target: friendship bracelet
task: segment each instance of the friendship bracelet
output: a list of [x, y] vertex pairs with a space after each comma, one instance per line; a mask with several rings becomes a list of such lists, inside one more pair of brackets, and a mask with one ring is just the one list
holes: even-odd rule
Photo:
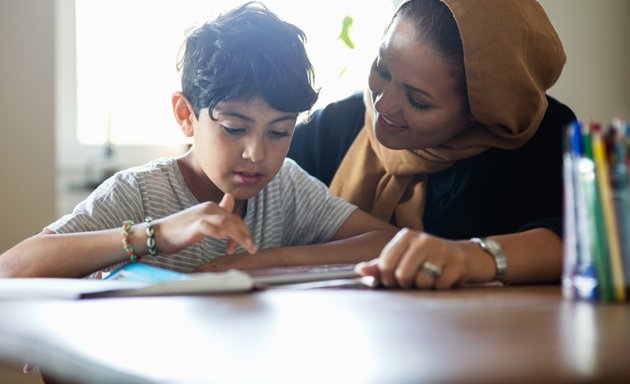
[[131, 220], [127, 220], [123, 222], [122, 231], [121, 235], [122, 239], [123, 248], [132, 263], [139, 259], [135, 254], [131, 242], [129, 241], [129, 237], [130, 233], [129, 232], [131, 227], [135, 222]]
[[152, 225], [152, 217], [145, 217], [145, 221], [147, 225], [146, 229], [147, 239], [147, 243], [146, 241], [148, 251], [149, 253], [152, 257], [156, 257], [158, 253], [155, 244], [154, 229]]

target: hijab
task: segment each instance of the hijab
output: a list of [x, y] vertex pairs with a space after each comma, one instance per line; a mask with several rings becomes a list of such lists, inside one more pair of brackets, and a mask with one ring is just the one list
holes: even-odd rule
[[380, 144], [374, 135], [373, 127], [375, 113], [370, 91], [364, 94], [366, 109], [364, 126], [345, 155], [330, 185], [331, 192], [384, 220], [402, 227], [421, 229], [426, 193], [427, 175], [447, 169], [457, 161], [474, 156], [490, 148], [513, 149], [520, 147], [535, 134], [547, 108], [545, 92], [558, 79], [566, 59], [560, 39], [540, 4], [535, 0], [508, 1], [504, 0], [440, 0], [448, 6], [454, 17], [462, 40], [464, 65], [470, 111], [476, 123], [439, 146], [414, 150], [391, 150]]

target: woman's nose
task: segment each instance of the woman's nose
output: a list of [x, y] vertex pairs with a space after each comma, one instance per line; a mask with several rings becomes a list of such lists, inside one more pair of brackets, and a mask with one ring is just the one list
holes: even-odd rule
[[374, 106], [377, 112], [384, 115], [393, 115], [398, 112], [400, 107], [398, 98], [396, 96], [396, 91], [391, 83], [379, 88], [377, 92], [372, 91]]

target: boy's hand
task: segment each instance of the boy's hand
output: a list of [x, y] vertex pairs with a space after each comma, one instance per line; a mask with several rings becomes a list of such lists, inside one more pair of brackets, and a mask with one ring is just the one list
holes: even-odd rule
[[[225, 193], [219, 205], [219, 206], [223, 208], [229, 212], [233, 212], [234, 207], [235, 203], [234, 198], [230, 193]], [[227, 245], [226, 249], [227, 255], [232, 255], [237, 245], [237, 243], [231, 238], [230, 238]]]
[[204, 202], [185, 210], [155, 221], [154, 226], [156, 241], [156, 248], [161, 252], [168, 254], [177, 252], [201, 241], [208, 235], [219, 239], [229, 239], [226, 251], [230, 255], [238, 244], [252, 254], [258, 250], [252, 234], [242, 219], [231, 212], [234, 206], [234, 197], [230, 194], [225, 194], [219, 205], [213, 202]]

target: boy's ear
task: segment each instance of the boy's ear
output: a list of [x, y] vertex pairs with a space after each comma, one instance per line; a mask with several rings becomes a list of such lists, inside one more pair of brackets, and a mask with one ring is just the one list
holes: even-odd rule
[[188, 137], [192, 137], [194, 133], [193, 128], [193, 120], [195, 119], [194, 112], [192, 106], [186, 97], [183, 93], [178, 91], [172, 95], [172, 105], [174, 116], [184, 135]]

